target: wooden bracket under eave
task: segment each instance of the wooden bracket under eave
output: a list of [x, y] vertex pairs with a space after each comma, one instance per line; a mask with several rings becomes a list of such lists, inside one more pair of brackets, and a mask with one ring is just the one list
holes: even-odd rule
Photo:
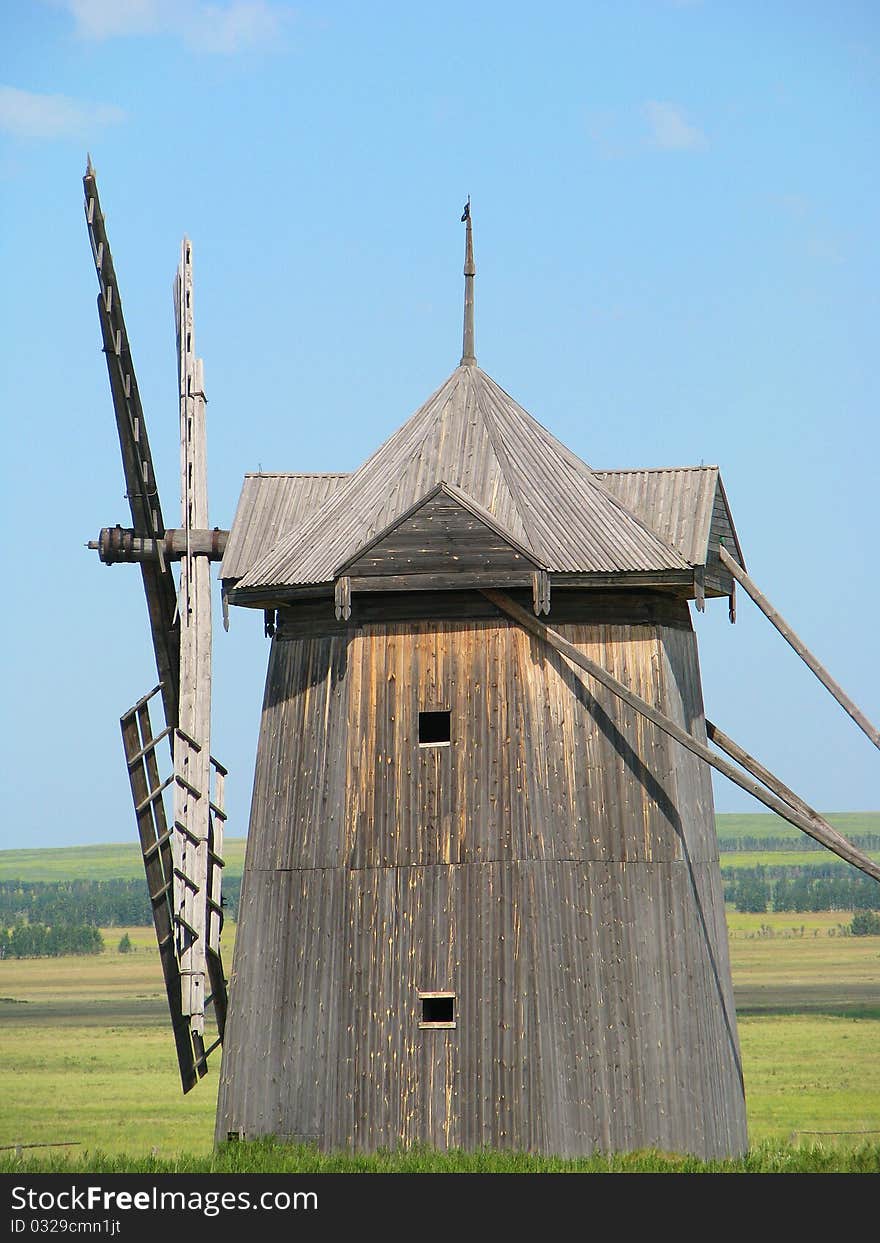
[[543, 614], [550, 614], [550, 576], [546, 570], [538, 570], [532, 573], [533, 603], [533, 610], [536, 616]]
[[349, 576], [341, 576], [336, 582], [334, 592], [335, 614], [336, 620], [349, 620], [351, 615], [351, 580]]
[[701, 612], [705, 612], [705, 566], [695, 566], [694, 571], [694, 581], [695, 603], [697, 610]]
[[729, 619], [731, 624], [735, 624], [736, 620], [736, 586], [735, 582], [731, 582], [731, 586], [729, 594]]

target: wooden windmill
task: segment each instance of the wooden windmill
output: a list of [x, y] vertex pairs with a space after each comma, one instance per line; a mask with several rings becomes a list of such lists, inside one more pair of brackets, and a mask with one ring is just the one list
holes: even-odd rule
[[[838, 854], [880, 880], [880, 869], [705, 718], [689, 600], [734, 596], [735, 580], [752, 590], [717, 467], [595, 472], [570, 452], [476, 365], [473, 238], [466, 207], [465, 311], [462, 362], [424, 404], [353, 474], [247, 474], [230, 535], [208, 531], [206, 507], [186, 511], [180, 532], [162, 528], [133, 374], [91, 169], [85, 194], [102, 291], [100, 305], [134, 527], [101, 532], [102, 558], [141, 560], [180, 800], [213, 810], [203, 769], [193, 778], [193, 758], [209, 754], [205, 717], [188, 726], [176, 704], [196, 699], [208, 649], [176, 662], [176, 634], [207, 597], [207, 563], [225, 547], [220, 573], [226, 602], [263, 610], [271, 643], [227, 1023], [218, 944], [219, 819], [194, 822], [177, 811], [166, 829], [144, 702], [122, 719], [135, 798], [175, 1025], [190, 1080], [205, 1067], [190, 979], [198, 979], [200, 942], [223, 1043], [216, 1137], [271, 1135], [366, 1150], [403, 1143], [512, 1147], [571, 1154], [655, 1146], [709, 1157], [742, 1152], [747, 1145], [743, 1085], [731, 982], [709, 767], [714, 767]], [[181, 406], [196, 435], [204, 417], [189, 325], [181, 330]], [[180, 607], [166, 562], [182, 555]], [[183, 467], [187, 487], [201, 453], [198, 438]], [[191, 313], [185, 261], [179, 304]], [[198, 595], [185, 592], [202, 569]]]

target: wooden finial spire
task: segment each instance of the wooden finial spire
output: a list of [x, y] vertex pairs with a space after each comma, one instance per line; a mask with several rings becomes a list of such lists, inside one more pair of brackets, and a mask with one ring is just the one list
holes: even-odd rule
[[475, 266], [474, 262], [472, 226], [470, 212], [470, 198], [469, 196], [460, 220], [466, 224], [466, 246], [464, 270], [465, 282], [464, 322], [463, 337], [463, 351], [460, 365], [476, 365], [474, 349], [474, 284]]

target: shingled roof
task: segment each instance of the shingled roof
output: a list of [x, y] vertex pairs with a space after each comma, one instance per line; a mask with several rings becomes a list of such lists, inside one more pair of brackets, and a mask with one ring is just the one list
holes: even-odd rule
[[300, 527], [350, 477], [350, 473], [264, 472], [246, 473], [220, 571], [221, 580], [232, 581], [240, 579], [280, 537]]
[[728, 552], [745, 568], [745, 562], [733, 522], [718, 465], [596, 471], [596, 476], [604, 486], [696, 567], [718, 561], [718, 549], [723, 540]]
[[425, 403], [299, 527], [285, 535], [252, 565], [236, 587], [243, 590], [281, 589], [332, 582], [349, 559], [441, 483], [449, 484], [468, 496], [541, 565], [554, 573], [608, 573], [687, 571], [691, 564], [607, 489], [585, 463], [569, 451], [475, 364], [460, 365]]

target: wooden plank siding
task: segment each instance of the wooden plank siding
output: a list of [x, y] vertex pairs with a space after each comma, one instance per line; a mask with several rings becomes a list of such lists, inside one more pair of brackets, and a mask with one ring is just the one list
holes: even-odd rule
[[354, 579], [420, 574], [477, 574], [487, 571], [519, 571], [534, 569], [540, 564], [532, 554], [499, 526], [487, 512], [477, 512], [465, 494], [453, 495], [446, 485], [440, 485], [389, 528], [337, 568], [336, 575], [344, 574]]
[[[504, 1147], [570, 1154], [653, 1146], [714, 1157], [746, 1149], [744, 1105], [709, 776], [704, 766], [601, 687], [594, 691], [554, 652], [505, 620], [453, 618], [361, 623], [325, 635], [281, 633], [272, 641], [219, 1094], [217, 1133], [274, 1134], [314, 1140], [326, 1148], [370, 1149], [401, 1143]], [[695, 735], [706, 739], [695, 644], [686, 603], [664, 601], [669, 619], [651, 619], [649, 595], [643, 623], [632, 624], [633, 600], [600, 620], [554, 622], [573, 643]], [[420, 1030], [420, 990], [455, 993], [455, 1028]], [[449, 711], [449, 745], [418, 745], [418, 712]]]

